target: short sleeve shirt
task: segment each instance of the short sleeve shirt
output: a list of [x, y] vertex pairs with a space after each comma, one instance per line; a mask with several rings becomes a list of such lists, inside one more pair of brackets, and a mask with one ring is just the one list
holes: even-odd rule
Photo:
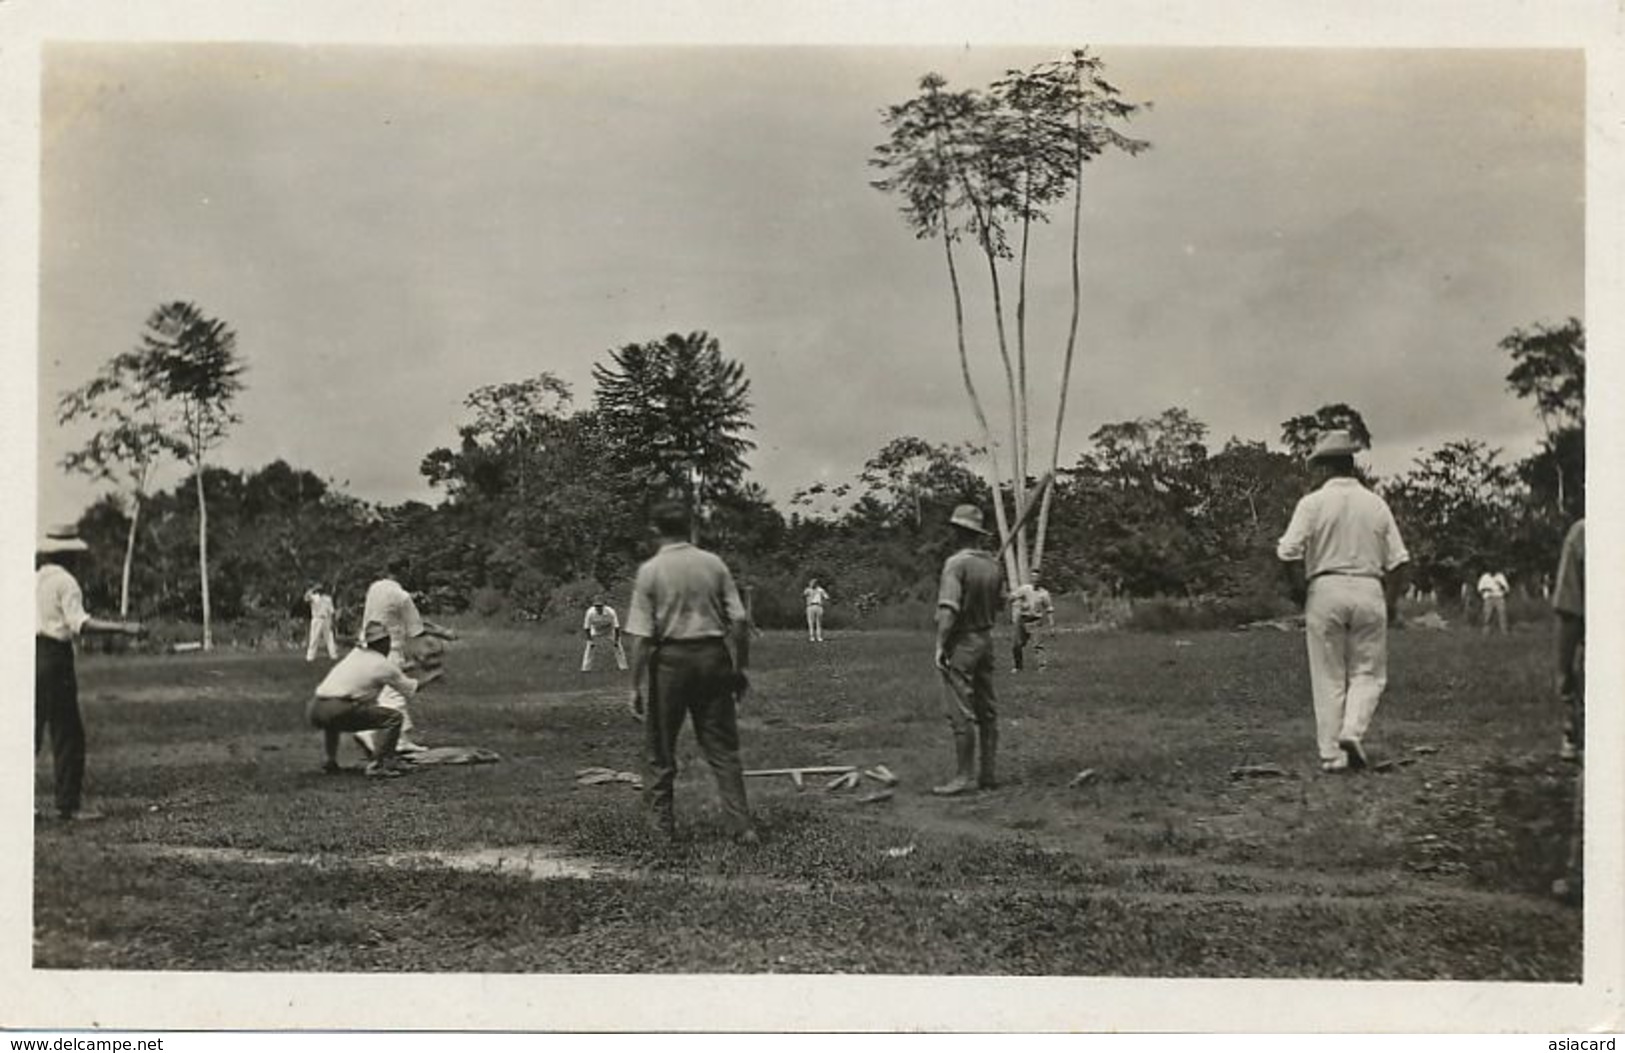
[[1557, 612], [1581, 618], [1585, 618], [1584, 520], [1580, 520], [1571, 527], [1563, 543], [1552, 604]]
[[1477, 584], [1477, 591], [1485, 598], [1498, 598], [1503, 597], [1509, 592], [1509, 584], [1507, 578], [1501, 573], [1484, 573], [1480, 578]]
[[828, 598], [828, 593], [820, 586], [815, 586], [804, 589], [804, 593], [805, 601], [807, 606], [822, 606]]
[[991, 554], [982, 550], [964, 549], [950, 556], [945, 562], [939, 583], [938, 606], [955, 611], [955, 629], [960, 632], [977, 632], [991, 629], [1003, 605], [1004, 594], [1002, 573], [997, 562]]
[[683, 541], [664, 545], [656, 555], [638, 567], [624, 630], [630, 634], [660, 641], [698, 640], [726, 637], [733, 622], [745, 621], [746, 613], [730, 571], [721, 558]]
[[311, 617], [313, 621], [331, 620], [334, 613], [334, 602], [331, 596], [323, 593], [310, 593], [309, 598]]
[[422, 619], [412, 598], [398, 582], [385, 578], [374, 582], [367, 590], [360, 627], [364, 632], [366, 624], [375, 621], [380, 622], [389, 632], [392, 650], [402, 651], [406, 640], [422, 635], [424, 631]]
[[63, 642], [69, 642], [78, 636], [90, 618], [83, 606], [82, 591], [76, 579], [63, 566], [47, 563], [36, 570], [36, 634]]
[[1029, 584], [1018, 588], [1011, 597], [1016, 616], [1027, 620], [1040, 620], [1050, 616], [1053, 608], [1052, 599], [1047, 589]]
[[595, 637], [611, 632], [619, 628], [618, 616], [612, 607], [605, 605], [601, 607], [589, 607], [584, 617], [583, 628]]
[[1352, 478], [1341, 477], [1328, 480], [1322, 487], [1300, 499], [1285, 533], [1278, 541], [1277, 558], [1288, 562], [1303, 560], [1307, 579], [1326, 574], [1379, 578], [1410, 560], [1387, 502]]

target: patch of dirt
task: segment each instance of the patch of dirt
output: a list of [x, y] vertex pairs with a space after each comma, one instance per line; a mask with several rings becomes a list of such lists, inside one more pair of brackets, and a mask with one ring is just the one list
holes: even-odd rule
[[165, 845], [129, 846], [146, 855], [214, 865], [230, 864], [362, 867], [371, 866], [401, 869], [441, 867], [470, 872], [486, 871], [538, 880], [566, 878], [587, 879], [608, 876], [625, 876], [627, 872], [611, 865], [570, 856], [545, 845], [496, 846], [471, 849], [364, 856], [264, 852], [244, 849]]

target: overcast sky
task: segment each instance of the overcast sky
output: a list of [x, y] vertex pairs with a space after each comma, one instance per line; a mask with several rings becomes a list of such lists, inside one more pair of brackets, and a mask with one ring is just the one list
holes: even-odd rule
[[[48, 48], [44, 84], [40, 313], [42, 410], [133, 341], [157, 304], [183, 298], [231, 324], [249, 367], [238, 426], [215, 460], [238, 469], [284, 457], [373, 500], [434, 499], [416, 470], [428, 450], [453, 442], [471, 388], [552, 370], [591, 400], [590, 368], [610, 347], [703, 328], [744, 364], [754, 389], [753, 476], [781, 501], [800, 485], [850, 477], [886, 439], [907, 433], [945, 442], [974, 434], [955, 366], [952, 308], [939, 247], [913, 240], [891, 200], [868, 187], [882, 106], [905, 99], [929, 69], [964, 87], [1065, 52], [1068, 40], [1051, 49], [408, 48], [58, 45]], [[1213, 447], [1231, 435], [1276, 441], [1284, 418], [1339, 400], [1362, 410], [1376, 439], [1373, 467], [1391, 473], [1445, 440], [1474, 435], [1521, 457], [1540, 436], [1533, 412], [1503, 389], [1508, 362], [1495, 344], [1513, 328], [1583, 315], [1584, 70], [1578, 51], [1106, 49], [1107, 74], [1131, 98], [1155, 103], [1131, 128], [1155, 146], [1141, 157], [1109, 156], [1090, 168], [1086, 190], [1083, 328], [1062, 462], [1073, 460], [1097, 425], [1183, 406], [1209, 425]], [[1056, 376], [1069, 306], [1064, 216], [1036, 247], [1030, 328], [1036, 376]], [[41, 412], [40, 517], [71, 520], [95, 492], [53, 467], [71, 441]], [[964, 256], [974, 355], [993, 354], [985, 280]]]

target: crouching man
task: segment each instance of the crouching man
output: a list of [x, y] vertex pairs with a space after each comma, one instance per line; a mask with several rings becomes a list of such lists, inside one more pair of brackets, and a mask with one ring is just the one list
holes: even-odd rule
[[361, 643], [332, 668], [307, 705], [307, 720], [324, 733], [324, 771], [331, 774], [341, 770], [336, 757], [340, 735], [349, 732], [376, 732], [372, 759], [365, 768], [367, 776], [388, 777], [405, 774], [396, 749], [403, 728], [404, 712], [378, 704], [380, 692], [389, 687], [406, 699], [415, 694], [418, 684], [389, 659], [391, 636], [384, 624], [375, 621], [365, 624]]

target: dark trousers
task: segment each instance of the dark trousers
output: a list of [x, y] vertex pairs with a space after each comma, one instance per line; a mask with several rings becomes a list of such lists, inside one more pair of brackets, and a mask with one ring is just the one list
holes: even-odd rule
[[645, 726], [644, 801], [657, 825], [670, 832], [673, 825], [673, 788], [676, 770], [675, 742], [686, 718], [692, 718], [697, 742], [715, 777], [728, 826], [736, 833], [750, 828], [737, 731], [732, 660], [724, 643], [720, 640], [666, 642], [659, 645], [651, 659]]
[[993, 642], [988, 630], [963, 633], [953, 641], [948, 652], [949, 670], [942, 673], [944, 688], [942, 695], [944, 715], [956, 733], [970, 732], [972, 725], [984, 729], [996, 727], [997, 719], [997, 701], [993, 683]]
[[65, 816], [77, 813], [80, 807], [85, 767], [86, 745], [85, 732], [78, 701], [73, 643], [36, 635], [36, 709], [35, 752], [37, 756], [48, 727], [52, 745], [55, 803], [58, 812]]

